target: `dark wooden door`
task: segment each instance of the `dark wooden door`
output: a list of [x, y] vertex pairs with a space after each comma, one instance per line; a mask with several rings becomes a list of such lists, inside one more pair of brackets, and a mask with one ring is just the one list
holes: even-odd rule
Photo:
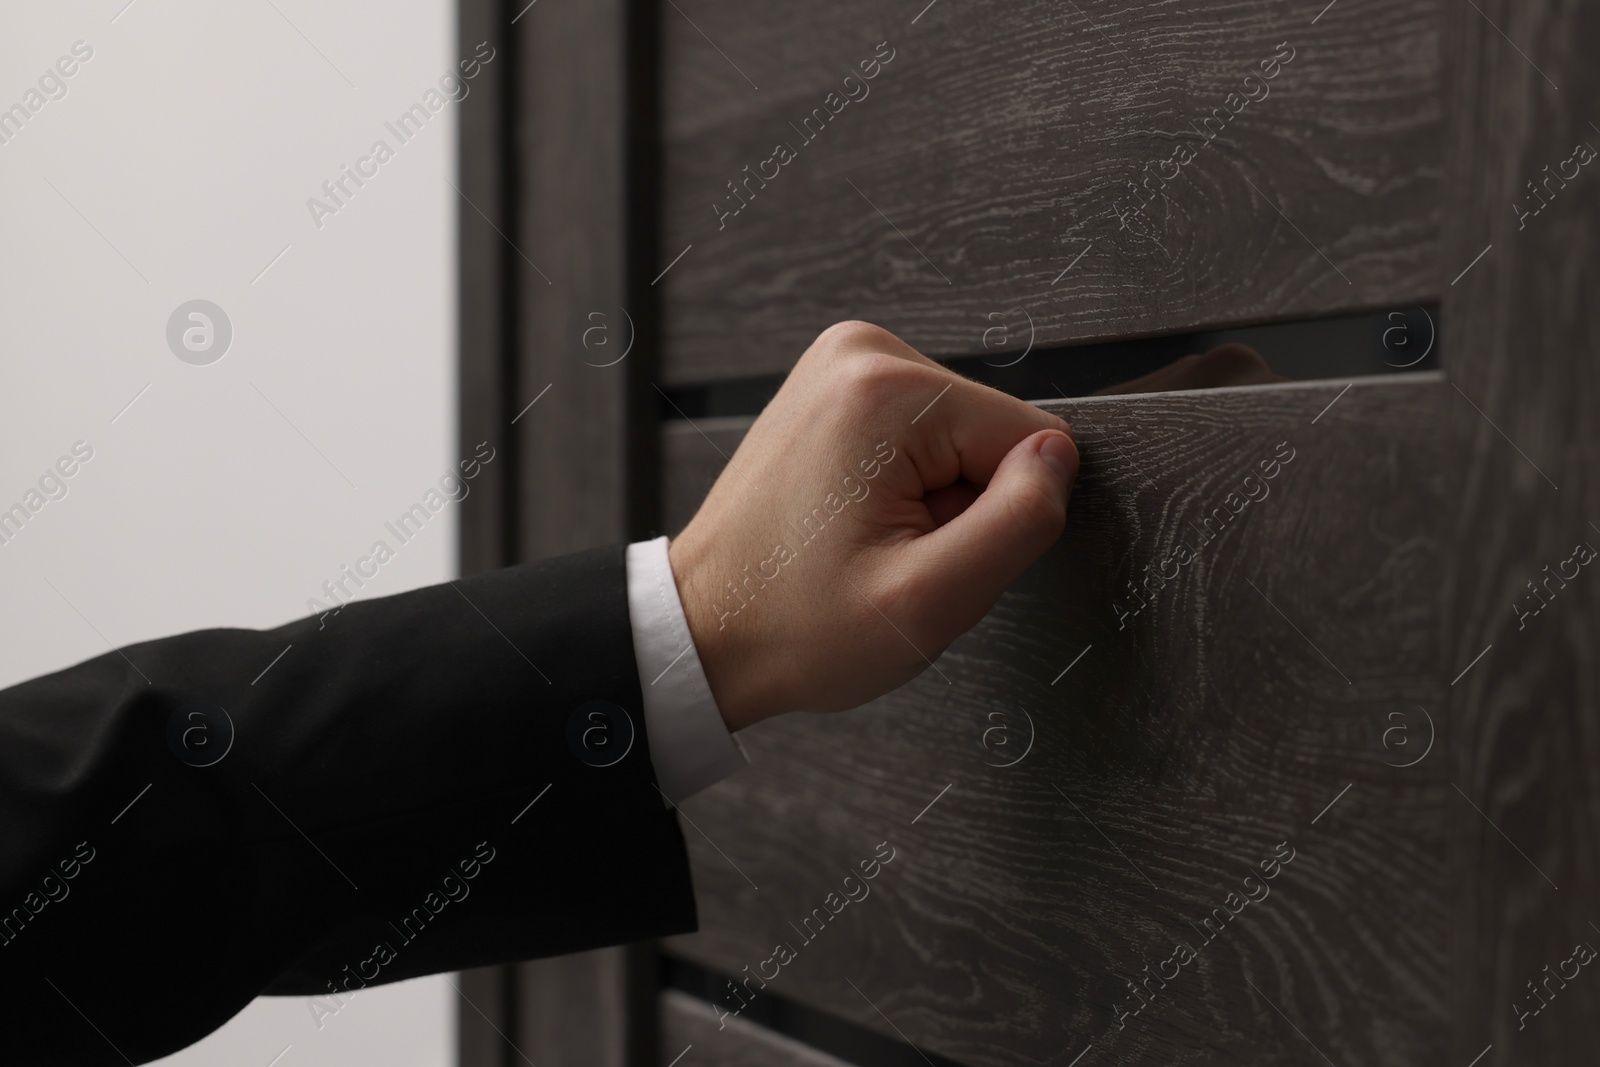
[[[866, 317], [960, 367], [1012, 344], [985, 377], [1020, 392], [1079, 373], [1088, 358], [1135, 361], [1170, 335], [1304, 321], [1296, 337], [1339, 349], [1336, 316], [1405, 313], [1403, 343], [1436, 348], [1439, 369], [1204, 391], [1072, 398], [1025, 391], [1075, 424], [1085, 462], [1066, 534], [979, 625], [912, 685], [843, 717], [792, 716], [746, 731], [753, 766], [683, 806], [703, 929], [655, 945], [468, 976], [462, 1062], [859, 1063], [1579, 1063], [1595, 1045], [1600, 989], [1575, 946], [1600, 940], [1591, 912], [1597, 784], [1593, 604], [1577, 545], [1600, 543], [1588, 499], [1594, 468], [1596, 197], [1576, 143], [1600, 144], [1589, 113], [1600, 24], [1577, 5], [1386, 0], [1188, 5], [888, 3], [564, 5], [464, 5], [464, 31], [501, 40], [515, 61], [464, 139], [463, 192], [482, 197], [482, 218], [463, 206], [464, 434], [508, 440], [508, 479], [471, 520], [469, 568], [682, 528], [780, 374], [832, 320]], [[841, 879], [875, 862], [870, 896], [845, 903]]]

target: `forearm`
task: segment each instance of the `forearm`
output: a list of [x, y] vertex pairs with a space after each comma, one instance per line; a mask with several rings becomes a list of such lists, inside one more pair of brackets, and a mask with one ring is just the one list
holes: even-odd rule
[[[26, 1032], [50, 1037], [37, 1062], [123, 1062], [68, 1004], [67, 997], [131, 1058], [161, 1054], [202, 1036], [262, 991], [313, 993], [501, 960], [528, 958], [693, 928], [694, 913], [680, 834], [656, 787], [645, 732], [638, 728], [626, 757], [599, 767], [568, 743], [573, 714], [589, 701], [606, 701], [642, 724], [620, 546], [348, 606], [340, 614], [264, 631], [207, 631], [136, 645], [0, 693], [0, 818], [9, 829], [0, 848], [0, 907], [23, 909], [4, 933], [4, 1004], [34, 1016]], [[221, 745], [230, 721], [234, 735], [225, 756], [181, 735], [195, 710], [207, 711], [208, 745]], [[96, 854], [67, 880], [58, 865], [82, 841]]]

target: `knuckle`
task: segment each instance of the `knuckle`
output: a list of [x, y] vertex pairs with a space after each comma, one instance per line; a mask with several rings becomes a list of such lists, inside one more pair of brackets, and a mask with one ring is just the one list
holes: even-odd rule
[[911, 383], [926, 373], [924, 369], [896, 357], [875, 351], [865, 351], [841, 357], [834, 367], [834, 381], [843, 397], [872, 409], [876, 409], [897, 396], [903, 394]]
[[846, 320], [833, 324], [821, 332], [813, 343], [812, 348], [842, 354], [890, 351], [900, 343], [893, 333], [874, 324], [859, 320]]
[[845, 320], [824, 330], [800, 360], [806, 380], [819, 386], [822, 393], [840, 404], [840, 414], [858, 417], [868, 411], [877, 411], [901, 401], [932, 381], [942, 386], [947, 375], [934, 364], [914, 355], [903, 342], [888, 330], [861, 320]]

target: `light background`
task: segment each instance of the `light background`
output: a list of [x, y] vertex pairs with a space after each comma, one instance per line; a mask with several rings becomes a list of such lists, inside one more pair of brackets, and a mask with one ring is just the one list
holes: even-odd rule
[[[319, 4], [306, 0], [73, 0], [8, 6], [0, 17], [0, 108], [10, 108], [79, 39], [95, 54], [0, 152], [0, 354], [0, 510], [13, 504], [79, 439], [94, 447], [94, 456], [0, 553], [0, 603], [5, 604], [0, 684], [13, 683], [138, 640], [209, 626], [272, 626], [286, 621], [455, 463], [454, 113], [474, 99], [449, 104], [319, 231], [305, 201], [388, 132], [383, 129], [473, 49], [455, 44], [453, 6], [444, 0]], [[442, 1067], [453, 1062], [454, 992], [441, 976], [363, 992], [319, 1030], [304, 998], [260, 999], [220, 1032], [163, 1064], [204, 1066], [316, 1067], [371, 1062], [393, 1067]], [[362, 592], [377, 596], [442, 580], [455, 573], [456, 505], [447, 506]], [[217, 302], [231, 318], [235, 337], [224, 359], [203, 368], [182, 363], [166, 348], [166, 320], [177, 305], [198, 297]]]

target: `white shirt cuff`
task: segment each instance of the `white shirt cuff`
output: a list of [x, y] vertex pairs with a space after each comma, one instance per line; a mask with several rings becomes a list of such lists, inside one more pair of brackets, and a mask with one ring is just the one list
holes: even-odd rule
[[687, 625], [668, 556], [668, 538], [664, 536], [628, 545], [625, 556], [631, 630], [642, 692], [647, 740], [660, 789], [675, 804], [734, 773], [749, 760], [742, 747], [727, 728], [711, 692]]

